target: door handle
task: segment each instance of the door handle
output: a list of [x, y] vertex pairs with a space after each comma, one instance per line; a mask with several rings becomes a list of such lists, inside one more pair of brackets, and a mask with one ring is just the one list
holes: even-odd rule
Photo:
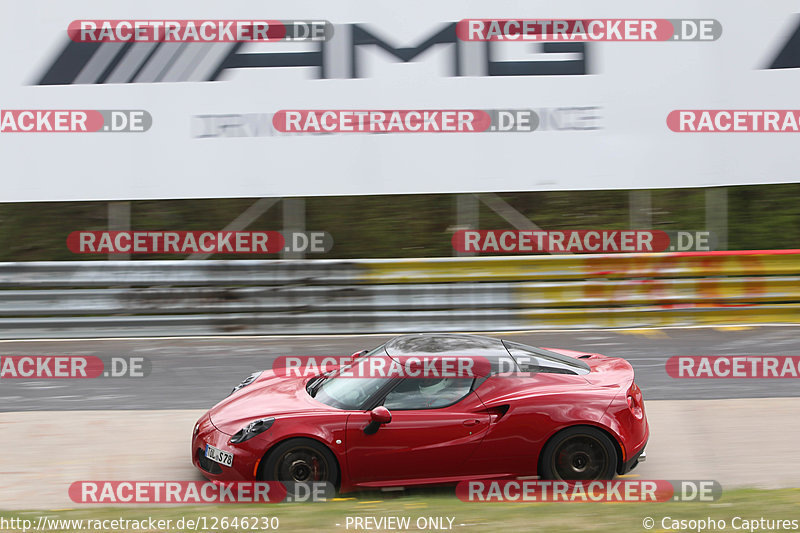
[[470, 420], [465, 420], [463, 423], [464, 426], [472, 426], [479, 425], [482, 421], [478, 419], [468, 419]]

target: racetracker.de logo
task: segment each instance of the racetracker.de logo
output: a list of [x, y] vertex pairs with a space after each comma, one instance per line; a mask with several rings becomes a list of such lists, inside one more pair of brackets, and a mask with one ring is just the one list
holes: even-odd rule
[[722, 493], [722, 486], [715, 480], [619, 480], [597, 481], [580, 480], [560, 481], [538, 480], [472, 480], [459, 482], [456, 488], [456, 495], [461, 500], [467, 502], [609, 502], [617, 503], [626, 502], [635, 503], [677, 501], [699, 501], [710, 502], [718, 500]]
[[108, 20], [74, 20], [68, 26], [68, 37], [75, 42], [85, 43], [108, 42], [126, 43], [135, 42], [264, 42], [287, 41], [327, 41], [333, 36], [333, 24], [323, 20], [171, 20]]
[[276, 481], [264, 482], [225, 482], [217, 483], [208, 481], [76, 481], [69, 487], [69, 497], [74, 503], [95, 504], [207, 504], [238, 503], [280, 503], [287, 497], [287, 488], [281, 483]]
[[146, 110], [55, 110], [33, 109], [22, 110], [2, 109], [0, 113], [0, 133], [22, 133], [65, 132], [70, 133], [109, 132], [144, 132], [150, 129], [152, 122], [152, 116]]
[[796, 379], [800, 377], [800, 356], [672, 356], [666, 362], [665, 369], [668, 375], [673, 378], [704, 379], [770, 379], [792, 378]]
[[28, 355], [14, 356], [2, 355], [0, 359], [0, 379], [69, 379], [109, 377], [139, 378], [148, 376], [151, 372], [152, 364], [150, 360], [144, 357], [117, 357], [103, 358], [95, 356], [69, 355]]
[[458, 38], [464, 41], [544, 41], [567, 42], [600, 41], [713, 41], [720, 37], [722, 30], [720, 22], [714, 19], [465, 19], [458, 22], [456, 30]]
[[458, 230], [452, 235], [452, 245], [455, 250], [462, 253], [631, 253], [703, 251], [710, 251], [716, 241], [708, 231], [691, 232], [685, 231], [636, 230]]
[[[273, 370], [277, 376], [304, 377], [313, 377], [330, 372], [337, 371], [337, 377], [348, 378], [418, 378], [422, 379], [439, 378], [475, 378], [489, 375], [492, 371], [491, 364], [487, 358], [478, 356], [395, 356], [391, 358], [375, 357], [358, 359], [353, 356], [280, 356], [273, 363]], [[514, 370], [507, 367], [506, 371]]]
[[280, 232], [272, 231], [137, 231], [76, 231], [70, 233], [67, 239], [67, 245], [70, 251], [77, 254], [106, 253], [165, 254], [205, 253], [268, 254], [280, 252], [285, 246], [284, 236]]
[[685, 133], [689, 132], [696, 133], [791, 133], [800, 132], [800, 110], [730, 110], [674, 110], [669, 113], [666, 120], [668, 128], [674, 132]]
[[535, 111], [528, 109], [510, 109], [470, 110], [281, 110], [273, 115], [273, 126], [277, 131], [287, 133], [463, 133], [489, 132], [531, 132], [536, 130], [539, 124], [539, 118]]
[[333, 248], [333, 238], [329, 233], [322, 231], [130, 231], [74, 231], [67, 236], [67, 246], [70, 251], [77, 254], [258, 254], [272, 254], [280, 252], [325, 253]]

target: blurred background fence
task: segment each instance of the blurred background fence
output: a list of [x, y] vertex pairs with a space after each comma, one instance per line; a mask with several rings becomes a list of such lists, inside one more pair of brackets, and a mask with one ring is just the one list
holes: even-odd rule
[[29, 338], [98, 336], [387, 333], [419, 331], [491, 331], [581, 327], [585, 328], [786, 323], [800, 323], [800, 250], [770, 251], [405, 259], [313, 260], [102, 261], [0, 263], [0, 338]]

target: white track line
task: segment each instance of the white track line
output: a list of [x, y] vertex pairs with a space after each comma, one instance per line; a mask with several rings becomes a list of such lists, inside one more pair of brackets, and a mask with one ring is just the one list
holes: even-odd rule
[[[243, 339], [285, 339], [322, 338], [392, 337], [409, 333], [399, 333], [328, 334], [262, 335], [222, 335], [146, 336], [116, 337], [43, 338], [0, 339], [0, 343], [37, 342], [71, 342], [104, 341], [155, 340], [220, 340]], [[490, 331], [466, 331], [432, 332], [432, 334], [441, 333], [471, 334], [478, 335], [507, 335], [594, 332], [619, 333], [649, 330], [720, 329], [753, 329], [761, 327], [777, 327], [800, 328], [800, 324], [766, 323], [749, 324], [690, 325], [686, 326], [653, 326], [622, 328], [576, 328], [554, 329], [514, 330]]]

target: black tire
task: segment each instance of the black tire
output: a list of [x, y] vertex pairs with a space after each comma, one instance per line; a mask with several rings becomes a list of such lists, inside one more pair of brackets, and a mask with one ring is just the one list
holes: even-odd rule
[[577, 426], [563, 430], [555, 435], [544, 448], [541, 455], [540, 470], [541, 479], [558, 480], [603, 480], [612, 479], [616, 474], [618, 459], [616, 448], [610, 437], [604, 431], [588, 426]]
[[283, 442], [276, 446], [268, 455], [259, 469], [259, 479], [266, 481], [296, 482], [307, 483], [319, 481], [331, 483], [335, 487], [338, 482], [339, 474], [338, 464], [333, 454], [327, 447], [315, 440], [306, 438], [294, 438]]

